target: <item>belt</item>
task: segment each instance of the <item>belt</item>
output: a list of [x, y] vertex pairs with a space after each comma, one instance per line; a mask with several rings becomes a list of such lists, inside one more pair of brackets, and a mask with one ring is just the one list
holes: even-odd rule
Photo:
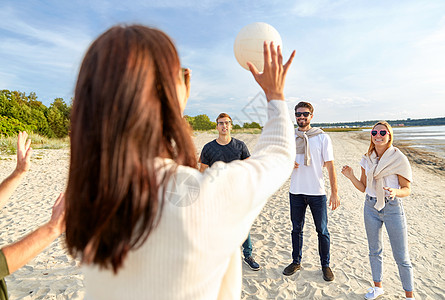
[[[389, 197], [387, 195], [385, 198], [385, 203], [387, 203], [392, 200], [394, 199]], [[368, 198], [369, 196], [369, 199], [373, 200], [377, 200], [377, 197], [375, 197], [367, 195]]]

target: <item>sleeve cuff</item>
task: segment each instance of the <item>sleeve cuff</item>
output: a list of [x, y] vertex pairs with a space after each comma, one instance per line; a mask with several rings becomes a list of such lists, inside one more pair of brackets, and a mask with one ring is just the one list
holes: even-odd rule
[[9, 271], [8, 265], [6, 259], [6, 258], [1, 248], [0, 250], [0, 279], [2, 279], [10, 274]]

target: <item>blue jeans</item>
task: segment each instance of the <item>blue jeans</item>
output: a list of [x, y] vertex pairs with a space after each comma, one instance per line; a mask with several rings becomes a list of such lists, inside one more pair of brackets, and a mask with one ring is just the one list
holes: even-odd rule
[[293, 263], [300, 264], [302, 256], [303, 234], [303, 230], [305, 219], [305, 214], [307, 206], [309, 205], [314, 221], [317, 233], [318, 233], [318, 248], [322, 267], [328, 267], [330, 262], [330, 235], [327, 226], [327, 205], [326, 207], [327, 197], [324, 195], [313, 195], [315, 196], [300, 194], [294, 194], [290, 193], [290, 210], [292, 225], [292, 245], [293, 249], [292, 253]]
[[366, 195], [364, 210], [364, 215], [365, 227], [368, 241], [369, 251], [369, 256], [373, 280], [374, 282], [382, 282], [382, 275], [383, 263], [382, 258], [383, 246], [382, 239], [383, 231], [382, 229], [384, 223], [388, 234], [394, 258], [397, 264], [404, 291], [413, 291], [413, 273], [408, 250], [407, 227], [406, 220], [401, 199], [397, 198], [390, 200], [385, 200], [386, 204], [382, 210], [378, 211], [374, 208], [376, 201], [376, 197], [372, 197]]
[[247, 239], [245, 241], [242, 245], [243, 249], [243, 254], [246, 259], [252, 255], [252, 244], [250, 234], [249, 232]]

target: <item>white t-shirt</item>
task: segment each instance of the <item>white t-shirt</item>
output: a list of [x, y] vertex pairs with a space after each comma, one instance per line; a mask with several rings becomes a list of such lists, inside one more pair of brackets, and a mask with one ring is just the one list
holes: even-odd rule
[[[383, 177], [384, 186], [399, 189], [400, 187], [398, 177], [396, 174], [394, 174]], [[365, 157], [362, 157], [362, 158], [360, 162], [360, 166], [364, 169], [366, 174], [367, 174], [370, 168], [370, 166], [368, 166], [368, 163]], [[371, 189], [371, 188], [367, 186], [365, 191], [369, 196], [373, 197], [377, 197], [375, 189]], [[373, 186], [376, 186], [375, 181], [375, 179], [373, 179]], [[387, 191], [385, 191], [385, 196], [386, 196], [390, 193]]]
[[326, 161], [333, 161], [334, 157], [332, 143], [330, 138], [325, 132], [316, 136], [309, 138], [309, 145], [311, 157], [311, 166], [304, 166], [304, 154], [297, 154], [295, 160], [299, 164], [298, 168], [294, 169], [291, 175], [290, 189], [290, 193], [294, 194], [317, 195], [324, 195], [326, 194], [324, 185], [323, 166]]

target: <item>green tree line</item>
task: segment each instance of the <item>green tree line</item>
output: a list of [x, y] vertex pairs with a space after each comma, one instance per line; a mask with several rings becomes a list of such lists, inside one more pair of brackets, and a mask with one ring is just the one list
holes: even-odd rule
[[71, 108], [71, 104], [67, 105], [62, 98], [56, 98], [48, 108], [41, 102], [37, 100], [36, 94], [32, 92], [28, 95], [25, 93], [17, 91], [1, 90], [0, 93], [0, 135], [5, 136], [15, 135], [19, 131], [33, 132], [49, 138], [62, 138], [67, 136], [69, 131], [69, 123]]
[[[184, 116], [185, 120], [189, 123], [193, 130], [208, 130], [215, 129], [216, 127], [216, 122], [211, 121], [209, 117], [205, 114], [201, 114], [194, 117], [186, 115]], [[260, 124], [256, 122], [253, 122], [249, 123], [244, 123], [242, 127], [238, 124], [233, 124], [233, 129], [250, 128], [262, 128]]]
[[[18, 91], [0, 90], [0, 135], [5, 136], [15, 135], [19, 131], [33, 132], [46, 137], [53, 138], [62, 138], [67, 136], [69, 132], [70, 115], [72, 104], [68, 104], [61, 98], [55, 98], [48, 108], [41, 102], [37, 100], [37, 95], [33, 92], [28, 94]], [[194, 117], [185, 115], [185, 118], [194, 130], [210, 130], [216, 128], [216, 122], [211, 121], [207, 115], [202, 114]], [[261, 128], [260, 124], [256, 122], [246, 123], [242, 125], [236, 124], [233, 125], [233, 129]]]

